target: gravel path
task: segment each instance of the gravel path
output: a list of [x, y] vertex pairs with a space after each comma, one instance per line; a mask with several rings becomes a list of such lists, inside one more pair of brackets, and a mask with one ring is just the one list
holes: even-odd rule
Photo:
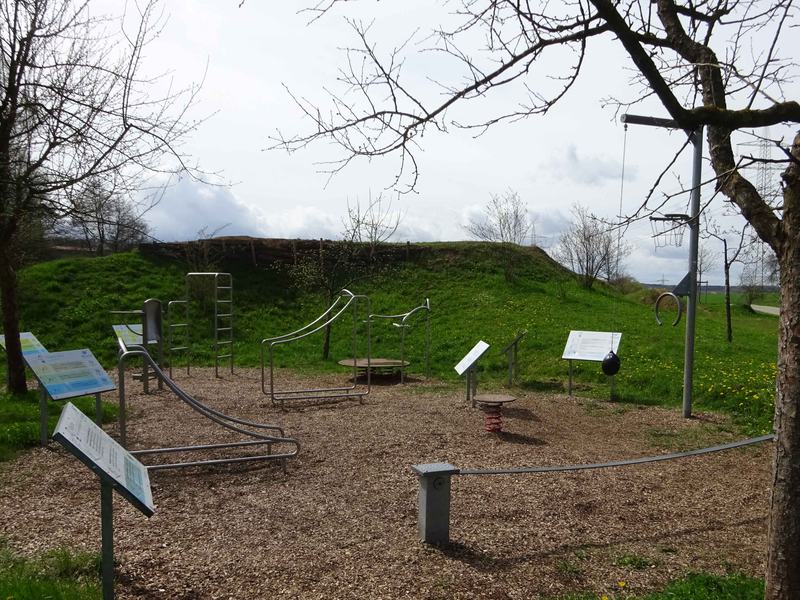
[[[666, 452], [651, 445], [652, 433], [701, 428], [715, 431], [712, 445], [737, 439], [712, 427], [725, 419], [706, 413], [685, 421], [678, 410], [634, 407], [559, 395], [523, 394], [506, 410], [503, 436], [484, 433], [481, 413], [468, 407], [460, 388], [417, 380], [406, 386], [378, 384], [364, 401], [292, 402], [283, 413], [260, 392], [260, 371], [244, 370], [216, 381], [210, 369], [194, 369], [192, 376], [177, 375], [177, 383], [215, 408], [242, 418], [281, 425], [303, 445], [299, 458], [289, 461], [286, 475], [274, 463], [152, 472], [151, 477], [156, 513], [149, 521], [117, 496], [115, 500], [115, 547], [118, 563], [118, 598], [220, 599], [225, 598], [457, 598], [528, 599], [584, 590], [611, 594], [622, 590], [641, 595], [693, 570], [763, 572], [769, 492], [770, 445], [639, 466], [541, 475], [465, 476], [454, 478], [450, 545], [427, 546], [416, 538], [417, 481], [409, 465], [443, 460], [465, 469], [548, 466], [627, 459]], [[64, 545], [83, 551], [100, 551], [99, 484], [94, 475], [55, 443], [48, 448], [29, 451], [0, 471], [0, 533], [17, 552], [29, 553]], [[128, 438], [133, 449], [232, 439], [164, 391], [144, 397], [133, 382], [125, 382], [131, 392]], [[281, 372], [285, 385], [341, 385], [345, 377], [301, 377]]]

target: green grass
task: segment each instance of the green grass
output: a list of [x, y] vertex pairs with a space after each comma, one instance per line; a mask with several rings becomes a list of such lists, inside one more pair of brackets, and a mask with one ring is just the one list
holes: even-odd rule
[[[560, 299], [555, 277], [564, 271], [538, 250], [527, 250], [516, 282], [506, 283], [498, 257], [491, 245], [475, 243], [436, 243], [416, 262], [397, 264], [383, 279], [362, 281], [353, 290], [370, 296], [372, 313], [391, 314], [405, 312], [431, 298], [431, 373], [448, 385], [458, 385], [454, 366], [480, 338], [493, 346], [480, 362], [480, 387], [485, 390], [505, 385], [508, 358], [497, 353], [525, 328], [530, 332], [519, 344], [519, 384], [523, 389], [562, 392], [567, 376], [567, 362], [560, 358], [570, 330], [621, 331], [623, 336], [619, 352], [623, 367], [615, 379], [615, 400], [625, 403], [674, 407], [681, 405], [685, 327], [657, 326], [650, 307], [637, 300], [634, 293], [624, 297], [601, 283], [592, 291], [583, 291], [572, 281], [568, 286], [566, 299]], [[89, 347], [106, 368], [116, 365], [116, 345], [110, 325], [121, 321], [109, 311], [140, 308], [142, 301], [153, 296], [166, 301], [183, 299], [185, 268], [176, 263], [132, 253], [97, 259], [69, 259], [34, 266], [22, 271], [20, 301], [22, 331], [33, 331], [50, 351]], [[756, 314], [740, 304], [733, 308], [733, 343], [725, 342], [725, 312], [723, 304], [707, 303], [698, 309], [695, 366], [695, 409], [727, 412], [744, 433], [757, 434], [771, 430], [777, 354], [777, 323], [773, 316]], [[315, 319], [324, 309], [321, 297], [294, 292], [286, 275], [277, 270], [233, 265], [236, 366], [259, 366], [261, 339], [293, 331]], [[335, 323], [330, 358], [321, 360], [322, 337], [318, 335], [276, 349], [275, 364], [304, 373], [343, 372], [337, 361], [352, 355], [351, 317]], [[212, 364], [212, 302], [194, 298], [191, 305], [193, 364]], [[575, 362], [573, 376], [580, 396], [608, 399], [610, 381], [601, 371], [599, 363]], [[425, 313], [416, 313], [407, 332], [406, 353], [411, 377], [424, 375]], [[400, 333], [388, 320], [372, 326], [373, 357], [400, 358]], [[358, 321], [363, 332], [366, 308], [361, 305]]]
[[51, 551], [32, 559], [22, 557], [12, 551], [0, 539], [0, 598], [18, 600], [92, 600], [101, 598], [100, 579], [100, 558], [98, 554], [84, 554], [76, 553], [64, 548]]
[[[19, 450], [38, 444], [40, 433], [40, 415], [38, 390], [31, 390], [26, 395], [20, 396], [7, 393], [0, 393], [0, 461], [6, 461], [14, 457]], [[48, 400], [48, 432], [52, 434], [65, 402], [53, 402]], [[94, 419], [95, 413], [95, 397], [84, 396], [70, 400], [80, 410]], [[102, 406], [103, 423], [116, 420], [118, 413], [118, 405], [103, 401]]]
[[[700, 304], [719, 305], [725, 306], [725, 293], [714, 293], [712, 294], [701, 294], [700, 299]], [[769, 306], [779, 306], [779, 293], [775, 292], [763, 293], [763, 296], [755, 300], [754, 304]], [[746, 301], [743, 294], [731, 293], [731, 303], [732, 307], [736, 305], [745, 305]]]
[[730, 574], [724, 577], [703, 573], [696, 573], [688, 576], [686, 580], [670, 584], [663, 591], [645, 596], [635, 595], [627, 584], [624, 588], [620, 587], [616, 593], [572, 595], [560, 598], [560, 600], [600, 600], [605, 597], [611, 600], [618, 600], [622, 598], [629, 600], [762, 600], [764, 596], [764, 580], [750, 577], [740, 574]]

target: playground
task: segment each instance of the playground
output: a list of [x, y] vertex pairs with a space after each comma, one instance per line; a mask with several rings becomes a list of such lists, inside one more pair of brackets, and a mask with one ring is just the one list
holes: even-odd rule
[[[678, 411], [551, 394], [518, 392], [516, 402], [505, 409], [502, 434], [486, 434], [481, 412], [471, 408], [460, 385], [408, 376], [408, 385], [375, 385], [367, 397], [290, 403], [283, 411], [260, 392], [261, 369], [220, 370], [219, 380], [209, 367], [174, 373], [175, 384], [213, 409], [251, 421], [278, 423], [302, 443], [302, 451], [282, 470], [279, 462], [261, 462], [150, 472], [155, 512], [149, 520], [120, 498], [114, 504], [117, 598], [492, 598], [552, 597], [584, 590], [621, 597], [653, 591], [691, 571], [761, 573], [764, 569], [770, 464], [770, 443], [678, 460], [590, 471], [453, 478], [450, 544], [428, 545], [417, 539], [418, 484], [410, 465], [446, 461], [464, 469], [555, 466], [637, 458], [737, 441], [725, 416], [699, 411], [688, 421]], [[100, 508], [97, 477], [56, 443], [5, 464], [0, 475], [0, 511], [4, 514], [2, 534], [14, 550], [26, 554], [61, 546], [96, 552], [99, 546]], [[227, 439], [215, 423], [189, 409], [169, 390], [152, 389], [149, 395], [126, 374], [128, 449], [220, 443]], [[280, 370], [281, 381], [296, 389], [327, 388], [342, 384], [342, 375], [301, 376]], [[111, 423], [105, 431], [117, 437], [120, 423]]]

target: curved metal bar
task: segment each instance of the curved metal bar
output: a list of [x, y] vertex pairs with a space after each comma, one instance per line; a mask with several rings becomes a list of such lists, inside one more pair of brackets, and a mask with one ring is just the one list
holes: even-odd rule
[[429, 377], [429, 361], [430, 339], [430, 303], [429, 298], [426, 298], [426, 303], [408, 312], [402, 319], [400, 327], [402, 328], [401, 347], [401, 385], [405, 385], [405, 338], [407, 325], [406, 324], [406, 320], [415, 313], [421, 310], [427, 310], [427, 322], [426, 345], [426, 377]]
[[[371, 375], [369, 367], [371, 359], [370, 332], [370, 324], [367, 320], [367, 390], [363, 392], [349, 393], [357, 387], [357, 342], [358, 338], [357, 301], [362, 298], [367, 301], [367, 314], [369, 315], [370, 304], [368, 296], [356, 295], [346, 289], [342, 289], [338, 298], [321, 317], [294, 333], [306, 332], [292, 337], [283, 336], [263, 340], [261, 347], [262, 379], [262, 391], [265, 395], [269, 395], [273, 406], [279, 399], [282, 410], [286, 399], [305, 399], [346, 397], [361, 397], [369, 394], [371, 387]], [[318, 332], [338, 319], [352, 304], [353, 310], [353, 350], [354, 354], [353, 373], [353, 385], [348, 387], [322, 388], [303, 390], [275, 390], [274, 355], [275, 347], [284, 344], [299, 340]], [[331, 313], [336, 304], [344, 297], [349, 298], [342, 308], [324, 323], [309, 331], [305, 331]], [[270, 369], [270, 386], [269, 393], [266, 388], [266, 374], [265, 345], [269, 341]], [[324, 395], [325, 392], [345, 392]]]
[[583, 470], [622, 466], [655, 462], [680, 458], [716, 452], [770, 440], [774, 438], [774, 434], [769, 434], [728, 444], [679, 453], [613, 462], [563, 466], [559, 467], [547, 467], [524, 469], [473, 470], [462, 470], [457, 474], [466, 475], [522, 474], [527, 473], [536, 473]]
[[337, 304], [342, 298], [340, 295], [327, 310], [315, 320], [296, 331], [284, 335], [271, 338], [267, 338], [262, 341], [262, 345], [266, 342], [277, 341], [285, 338], [290, 337], [303, 331], [309, 328], [325, 317], [334, 309]]
[[680, 299], [677, 295], [672, 292], [665, 292], [660, 295], [657, 299], [654, 306], [655, 318], [659, 326], [662, 325], [662, 321], [660, 319], [658, 311], [659, 305], [662, 299], [666, 297], [673, 297], [676, 301], [678, 309], [678, 313], [676, 319], [672, 325], [676, 327], [680, 320], [682, 313], [682, 305]]
[[[125, 360], [131, 356], [140, 356], [149, 363], [159, 378], [182, 400], [188, 405], [201, 414], [222, 426], [237, 432], [266, 441], [297, 441], [290, 438], [285, 438], [283, 428], [279, 426], [255, 423], [235, 418], [215, 410], [198, 401], [180, 388], [165, 375], [144, 349], [130, 350], [125, 347], [124, 342], [120, 341], [120, 345], [126, 350], [121, 353], [119, 360], [120, 378], [119, 386], [120, 392], [120, 415], [124, 413], [124, 368]], [[255, 432], [245, 430], [231, 423], [262, 429], [276, 430], [280, 433], [280, 437], [270, 436]], [[124, 447], [125, 433], [125, 420], [121, 417], [120, 422], [121, 436]], [[299, 452], [299, 442], [297, 442], [297, 452]]]
[[[274, 357], [273, 346], [291, 342], [306, 337], [315, 333], [335, 321], [346, 309], [353, 302], [354, 298], [351, 298], [337, 314], [326, 322], [315, 329], [299, 336], [293, 338], [283, 339], [287, 336], [281, 336], [278, 338], [270, 338], [262, 340], [261, 347], [262, 383], [262, 392], [266, 395], [274, 396], [273, 383], [273, 361]], [[265, 381], [265, 370], [264, 345], [270, 341], [270, 377], [271, 383], [269, 395], [266, 390]], [[340, 297], [332, 304], [331, 308], [322, 315], [324, 318], [342, 297]], [[312, 324], [297, 331], [301, 331], [308, 328]], [[318, 322], [322, 316], [313, 322]]]

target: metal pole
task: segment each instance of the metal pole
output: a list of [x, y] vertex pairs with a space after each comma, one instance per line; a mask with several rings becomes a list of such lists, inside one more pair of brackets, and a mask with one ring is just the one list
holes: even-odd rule
[[508, 379], [508, 387], [510, 388], [512, 385], [513, 363], [513, 348], [509, 353]]
[[430, 350], [430, 309], [428, 309], [427, 314], [426, 337], [426, 378], [430, 378], [430, 362], [429, 358]]
[[[142, 306], [142, 344], [144, 349], [149, 353], [149, 331], [148, 322], [147, 305], [145, 302]], [[143, 359], [142, 362], [142, 376], [143, 390], [145, 394], [149, 394], [149, 365], [147, 361]]]
[[405, 362], [404, 357], [405, 359], [405, 340], [406, 328], [403, 324], [402, 328], [401, 343], [401, 385], [405, 385], [405, 365], [404, 367]]
[[569, 374], [568, 391], [568, 395], [572, 396], [571, 395], [572, 391], [572, 361], [570, 358], [569, 363]]
[[518, 378], [518, 344], [514, 344], [514, 378]]
[[472, 390], [472, 408], [475, 408], [477, 405], [476, 401], [477, 387], [477, 365], [475, 364], [472, 368], [473, 379]]
[[40, 444], [42, 447], [46, 447], [48, 442], [48, 416], [47, 395], [45, 387], [39, 382], [40, 417]]
[[610, 399], [613, 400], [614, 382], [614, 377], [612, 374], [611, 378], [610, 391]]
[[467, 371], [466, 376], [466, 398], [468, 402], [471, 400], [470, 387], [471, 389], [471, 368]]
[[695, 339], [695, 324], [697, 297], [697, 270], [698, 262], [700, 191], [702, 163], [702, 128], [693, 132], [691, 138], [694, 148], [693, 162], [692, 189], [689, 225], [690, 229], [689, 268], [689, 291], [687, 301], [687, 314], [684, 370], [683, 405], [683, 418], [691, 418], [692, 410], [694, 345]]
[[118, 415], [120, 431], [120, 445], [124, 448], [126, 448], [126, 426], [125, 403], [125, 383], [124, 360], [120, 357], [118, 364], [118, 381], [119, 403], [119, 415]]
[[102, 427], [102, 412], [101, 397], [101, 393], [95, 393], [96, 405], [96, 424], [100, 427]]
[[114, 575], [113, 552], [113, 490], [111, 485], [101, 478], [101, 522], [102, 548], [101, 552], [102, 564], [102, 586], [103, 600], [113, 600], [114, 596]]

